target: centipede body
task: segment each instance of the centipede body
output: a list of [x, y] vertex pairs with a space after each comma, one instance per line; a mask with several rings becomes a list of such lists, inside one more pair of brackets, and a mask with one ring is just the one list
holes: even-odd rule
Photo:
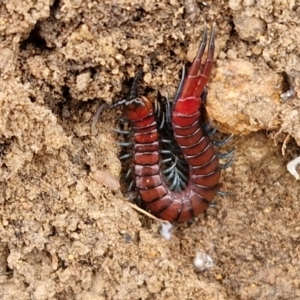
[[[207, 43], [207, 29], [204, 29], [202, 40], [195, 58], [186, 77], [184, 72], [177, 92], [171, 105], [169, 101], [165, 112], [166, 122], [162, 122], [158, 116], [157, 103], [144, 96], [136, 97], [136, 85], [141, 73], [136, 76], [129, 99], [121, 100], [111, 107], [122, 105], [124, 117], [129, 121], [133, 137], [132, 150], [132, 173], [135, 186], [142, 201], [155, 216], [171, 222], [184, 222], [196, 217], [207, 209], [212, 202], [217, 193], [224, 194], [224, 192], [220, 192], [220, 183], [221, 169], [227, 168], [231, 164], [233, 157], [225, 164], [219, 164], [219, 157], [231, 155], [231, 153], [219, 155], [214, 146], [224, 145], [227, 141], [219, 142], [212, 141], [206, 127], [203, 114], [205, 110], [203, 98], [206, 94], [206, 87], [213, 66], [215, 41], [215, 26], [213, 26], [208, 44], [207, 58], [202, 65], [202, 59]], [[176, 144], [169, 150], [161, 150], [164, 138], [160, 136], [166, 132], [173, 137], [169, 144]], [[164, 153], [170, 153], [175, 160], [170, 167], [163, 169], [161, 161]], [[158, 122], [164, 124], [168, 128], [162, 130], [162, 126]], [[176, 156], [180, 151], [180, 158]], [[126, 159], [130, 155], [125, 155]], [[173, 184], [169, 185], [172, 180]]]

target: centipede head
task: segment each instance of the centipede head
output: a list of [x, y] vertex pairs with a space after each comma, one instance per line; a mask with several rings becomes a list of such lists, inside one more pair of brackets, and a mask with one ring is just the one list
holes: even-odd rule
[[147, 98], [143, 96], [139, 97], [137, 95], [137, 88], [138, 82], [143, 75], [143, 71], [139, 70], [133, 81], [130, 92], [128, 98], [120, 100], [112, 104], [102, 103], [94, 116], [91, 130], [93, 134], [95, 131], [96, 124], [102, 112], [107, 109], [113, 109], [118, 107], [123, 106], [123, 113], [126, 118], [130, 121], [137, 121], [143, 119], [149, 115], [153, 114], [157, 110], [156, 103], [151, 101]]
[[152, 102], [147, 98], [143, 96], [136, 98], [128, 101], [124, 103], [124, 107], [123, 111], [124, 115], [127, 119], [131, 121], [135, 121], [143, 119], [154, 112], [154, 106]]
[[116, 105], [123, 105], [123, 111], [124, 115], [128, 120], [133, 121], [139, 120], [144, 118], [148, 115], [152, 113], [154, 109], [153, 106], [154, 106], [150, 100], [143, 96], [139, 97], [137, 95], [137, 88], [138, 82], [142, 76], [144, 71], [140, 70], [139, 70], [134, 79], [131, 88], [129, 95], [129, 99], [123, 100]]

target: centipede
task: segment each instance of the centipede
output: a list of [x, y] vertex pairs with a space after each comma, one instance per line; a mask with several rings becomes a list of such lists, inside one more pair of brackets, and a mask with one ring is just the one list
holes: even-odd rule
[[[216, 130], [207, 123], [205, 106], [207, 93], [207, 85], [214, 63], [216, 28], [213, 24], [209, 40], [206, 27], [204, 28], [202, 38], [196, 55], [187, 74], [184, 67], [181, 80], [173, 101], [165, 100], [164, 102], [150, 99], [145, 96], [137, 96], [137, 83], [143, 72], [138, 73], [134, 79], [129, 97], [110, 105], [104, 104], [100, 107], [97, 116], [106, 108], [123, 107], [123, 115], [130, 125], [130, 130], [126, 131], [119, 130], [119, 133], [131, 134], [131, 142], [119, 142], [121, 146], [130, 147], [130, 151], [119, 159], [132, 159], [131, 167], [126, 176], [132, 178], [130, 186], [134, 186], [142, 202], [152, 214], [161, 219], [174, 223], [186, 222], [195, 218], [214, 204], [213, 200], [217, 194], [223, 196], [227, 193], [221, 190], [220, 178], [222, 170], [227, 168], [232, 164], [234, 156], [234, 149], [226, 153], [221, 153], [215, 149], [226, 144], [232, 136], [220, 141], [213, 140], [212, 136]], [[202, 64], [203, 56], [207, 46], [207, 55], [205, 60]], [[220, 159], [228, 159], [226, 163], [220, 163]]]

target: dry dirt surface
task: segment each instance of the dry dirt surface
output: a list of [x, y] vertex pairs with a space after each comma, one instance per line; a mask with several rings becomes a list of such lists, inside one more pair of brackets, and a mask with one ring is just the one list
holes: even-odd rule
[[[0, 0], [0, 300], [31, 299], [37, 300], [56, 299], [96, 300], [101, 299], [219, 299], [300, 299], [300, 183], [286, 171], [286, 163], [299, 155], [300, 137], [300, 51], [300, 0], [233, 0], [225, 1], [129, 0], [103, 1], [53, 0]], [[236, 134], [228, 146], [236, 149], [235, 163], [223, 173], [224, 188], [232, 192], [231, 196], [217, 199], [218, 207], [209, 209], [193, 222], [174, 226], [171, 239], [167, 240], [159, 234], [159, 223], [132, 209], [122, 191], [121, 164], [118, 158], [120, 148], [114, 143], [118, 137], [112, 130], [116, 125], [120, 110], [104, 111], [92, 135], [91, 124], [99, 105], [104, 102], [110, 103], [126, 97], [133, 77], [141, 67], [145, 74], [139, 88], [139, 92], [155, 98], [158, 92], [172, 98], [179, 83], [182, 66], [192, 60], [200, 40], [204, 24], [210, 29], [214, 21], [217, 29], [216, 60], [208, 90], [207, 109], [210, 118], [217, 123], [222, 132]], [[192, 264], [196, 255], [209, 256], [213, 262], [206, 268]]]

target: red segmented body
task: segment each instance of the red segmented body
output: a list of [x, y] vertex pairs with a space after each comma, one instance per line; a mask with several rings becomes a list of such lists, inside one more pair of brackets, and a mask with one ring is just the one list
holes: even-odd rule
[[203, 67], [201, 61], [206, 45], [207, 34], [205, 29], [198, 52], [189, 71], [188, 75], [180, 87], [174, 100], [171, 119], [175, 139], [179, 146], [189, 167], [189, 178], [186, 188], [179, 192], [170, 191], [160, 168], [160, 149], [155, 109], [153, 103], [145, 97], [136, 98], [124, 106], [124, 114], [131, 123], [134, 136], [134, 147], [133, 151], [135, 183], [142, 201], [146, 204], [153, 214], [162, 219], [172, 222], [183, 222], [191, 219], [206, 210], [220, 188], [219, 180], [221, 173], [218, 157], [215, 152], [213, 145], [201, 125], [203, 121], [200, 113], [201, 101], [200, 97], [206, 85], [213, 65], [215, 29], [213, 28], [208, 47], [208, 55]]

